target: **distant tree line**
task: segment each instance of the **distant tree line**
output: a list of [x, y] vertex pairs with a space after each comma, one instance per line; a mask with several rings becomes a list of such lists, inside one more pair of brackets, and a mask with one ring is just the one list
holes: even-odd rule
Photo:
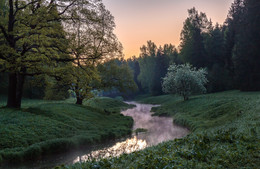
[[207, 92], [216, 92], [234, 89], [238, 89], [242, 91], [260, 91], [260, 1], [256, 0], [235, 0], [230, 8], [226, 21], [221, 25], [217, 24], [213, 26], [212, 21], [208, 19], [205, 13], [199, 12], [194, 8], [188, 10], [188, 17], [184, 22], [183, 28], [181, 32], [181, 43], [177, 50], [173, 45], [169, 44], [157, 47], [152, 41], [148, 41], [147, 44], [140, 48], [141, 53], [139, 58], [133, 57], [127, 60], [127, 62], [133, 70], [134, 80], [139, 89], [138, 93], [148, 93], [154, 95], [158, 95], [162, 94], [162, 78], [166, 75], [168, 67], [173, 64], [179, 65], [180, 64], [188, 63], [197, 68], [206, 68], [208, 73], [207, 78], [208, 79], [207, 88]]

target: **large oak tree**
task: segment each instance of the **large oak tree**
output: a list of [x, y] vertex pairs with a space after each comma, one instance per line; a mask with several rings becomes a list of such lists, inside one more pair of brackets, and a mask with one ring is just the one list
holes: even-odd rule
[[58, 61], [65, 61], [69, 59], [69, 55], [66, 54], [67, 43], [61, 21], [69, 18], [67, 12], [70, 7], [77, 1], [75, 0], [65, 0], [61, 1], [57, 0], [51, 0], [47, 1], [39, 0], [5, 0], [2, 4], [2, 9], [0, 15], [0, 35], [3, 42], [0, 47], [1, 52], [0, 57], [1, 72], [7, 72], [9, 77], [8, 98], [7, 107], [19, 108], [21, 105], [21, 101], [24, 81], [26, 76], [32, 76], [44, 73], [52, 73]]

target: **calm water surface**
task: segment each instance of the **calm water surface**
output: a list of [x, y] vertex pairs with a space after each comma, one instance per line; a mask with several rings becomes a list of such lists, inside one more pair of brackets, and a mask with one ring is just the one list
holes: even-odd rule
[[112, 141], [92, 146], [87, 149], [74, 151], [69, 153], [51, 156], [46, 159], [29, 163], [22, 166], [4, 166], [10, 168], [33, 168], [37, 169], [50, 168], [58, 165], [65, 164], [73, 164], [79, 162], [83, 162], [89, 159], [94, 158], [104, 158], [113, 156], [117, 156], [123, 153], [131, 153], [131, 152], [143, 149], [149, 146], [155, 145], [164, 141], [172, 140], [176, 138], [180, 138], [186, 136], [189, 132], [187, 129], [173, 124], [173, 119], [169, 117], [162, 117], [152, 116], [151, 108], [157, 105], [141, 104], [134, 102], [127, 102], [125, 103], [137, 105], [136, 107], [120, 112], [126, 116], [130, 116], [134, 119], [134, 123], [133, 130], [140, 128], [147, 129], [147, 132], [137, 133], [139, 134], [133, 133], [132, 137]]
[[185, 136], [187, 135], [189, 131], [187, 129], [173, 124], [173, 119], [170, 117], [164, 117], [152, 116], [152, 112], [150, 112], [152, 107], [158, 107], [158, 105], [141, 104], [134, 102], [126, 102], [129, 104], [133, 104], [137, 106], [132, 109], [129, 109], [125, 111], [121, 112], [123, 114], [127, 116], [131, 116], [134, 120], [134, 124], [133, 129], [134, 130], [138, 128], [143, 128], [148, 130], [147, 132], [136, 135], [139, 140], [144, 140], [147, 144], [147, 146], [150, 146], [155, 145], [164, 141], [172, 140], [176, 138], [180, 138]]

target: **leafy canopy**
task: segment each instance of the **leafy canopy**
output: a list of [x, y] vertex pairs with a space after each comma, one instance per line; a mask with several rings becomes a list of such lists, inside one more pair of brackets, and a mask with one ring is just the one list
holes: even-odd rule
[[122, 46], [113, 31], [115, 27], [114, 18], [111, 13], [107, 10], [101, 1], [95, 1], [95, 3], [82, 3], [81, 1], [77, 1], [74, 5], [75, 12], [73, 14], [74, 18], [73, 20], [69, 20], [64, 23], [67, 37], [69, 40], [69, 50], [73, 58], [73, 63], [71, 67], [67, 73], [70, 78], [66, 78], [67, 82], [65, 83], [70, 83], [71, 89], [75, 94], [77, 98], [77, 104], [82, 104], [82, 100], [93, 97], [91, 91], [95, 89], [99, 89], [102, 75], [97, 69], [97, 65], [111, 59], [118, 58], [122, 56]]

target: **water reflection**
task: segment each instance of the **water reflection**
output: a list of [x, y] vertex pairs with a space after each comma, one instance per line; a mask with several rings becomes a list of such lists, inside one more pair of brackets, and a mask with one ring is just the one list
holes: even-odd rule
[[135, 136], [132, 138], [128, 139], [125, 141], [116, 143], [115, 145], [109, 148], [104, 149], [96, 151], [93, 151], [89, 154], [81, 156], [79, 156], [72, 162], [74, 163], [81, 162], [93, 159], [98, 159], [102, 158], [115, 157], [120, 155], [124, 153], [129, 153], [140, 150], [141, 150], [148, 146], [145, 140], [136, 139], [138, 138]]
[[134, 119], [134, 123], [133, 130], [140, 128], [147, 129], [147, 132], [140, 133], [132, 136], [133, 137], [125, 141], [116, 143], [114, 146], [96, 151], [93, 151], [87, 155], [79, 156], [73, 161], [73, 163], [86, 161], [94, 158], [98, 159], [101, 158], [114, 157], [124, 153], [129, 153], [143, 149], [149, 146], [155, 145], [164, 141], [173, 140], [173, 139], [183, 137], [188, 134], [189, 131], [185, 128], [177, 126], [172, 123], [173, 119], [169, 117], [162, 117], [152, 116], [151, 109], [152, 107], [156, 107], [156, 105], [141, 104], [134, 102], [126, 102], [129, 104], [133, 104], [137, 106], [122, 112], [121, 113], [126, 116], [130, 116]]
[[159, 143], [177, 138], [180, 138], [186, 136], [189, 131], [187, 129], [173, 124], [173, 119], [170, 117], [164, 117], [152, 116], [151, 109], [153, 107], [157, 107], [158, 105], [141, 104], [134, 102], [126, 102], [129, 104], [135, 104], [136, 106], [135, 108], [124, 111], [121, 113], [127, 116], [131, 116], [134, 120], [134, 123], [133, 130], [140, 128], [148, 129], [148, 132], [144, 133], [138, 135], [137, 138], [140, 139], [146, 140], [149, 146], [158, 144]]

